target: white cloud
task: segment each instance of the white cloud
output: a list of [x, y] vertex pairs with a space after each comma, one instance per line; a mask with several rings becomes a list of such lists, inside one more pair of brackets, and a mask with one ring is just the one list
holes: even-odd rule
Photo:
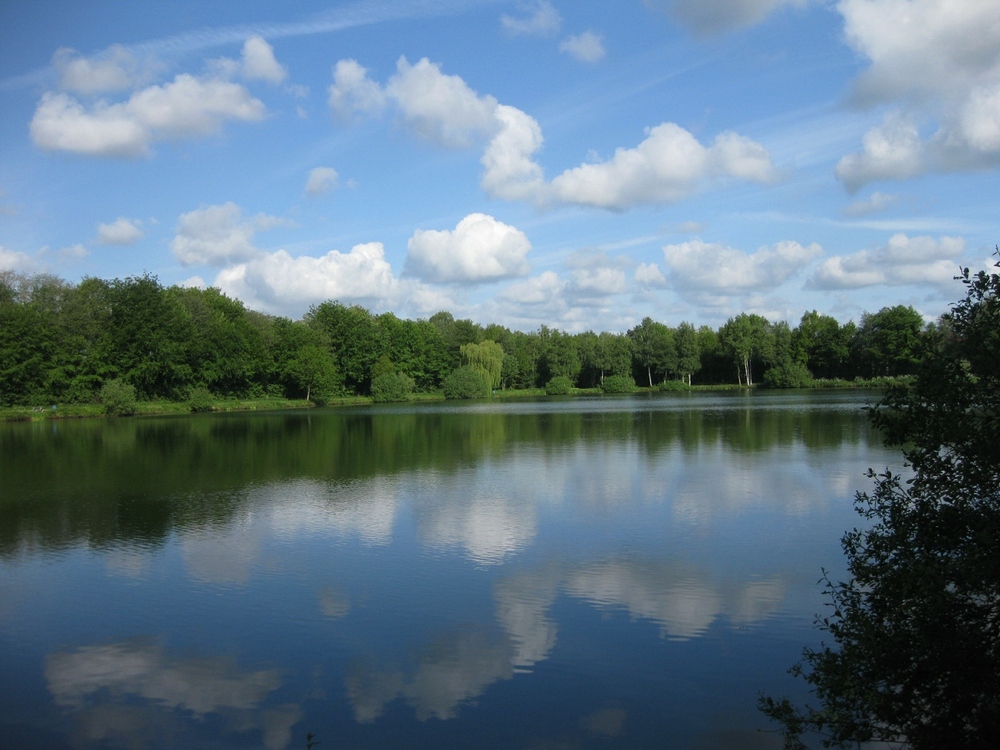
[[120, 217], [110, 224], [100, 223], [98, 227], [98, 233], [97, 242], [104, 245], [132, 245], [143, 237], [142, 220]]
[[203, 290], [207, 287], [206, 283], [202, 277], [198, 275], [195, 275], [180, 282], [178, 285], [183, 288], [194, 288]]
[[666, 288], [668, 283], [662, 272], [657, 264], [653, 263], [648, 264], [644, 263], [640, 263], [636, 269], [634, 275], [634, 280], [640, 285], [645, 287], [660, 288]]
[[79, 243], [61, 248], [57, 251], [57, 256], [64, 261], [71, 261], [83, 259], [89, 255], [89, 252], [83, 244]]
[[308, 195], [315, 196], [326, 192], [337, 185], [338, 173], [333, 168], [327, 167], [317, 167], [310, 170], [305, 187], [305, 191]]
[[881, 212], [898, 202], [899, 196], [897, 195], [887, 194], [875, 191], [867, 200], [857, 201], [852, 203], [843, 209], [842, 213], [847, 216], [855, 217], [866, 216]]
[[485, 282], [525, 275], [529, 271], [525, 258], [531, 247], [531, 243], [523, 232], [488, 215], [475, 213], [464, 217], [453, 230], [416, 230], [410, 239], [404, 273], [429, 281], [442, 282]]
[[256, 121], [264, 117], [264, 105], [240, 85], [217, 78], [202, 79], [180, 73], [171, 83], [150, 86], [134, 93], [127, 101], [111, 104], [102, 99], [88, 107], [65, 93], [46, 92], [41, 98], [30, 124], [30, 134], [35, 144], [42, 149], [68, 151], [85, 155], [133, 158], [146, 154], [152, 141], [217, 133], [226, 120]]
[[550, 302], [564, 291], [567, 285], [555, 272], [547, 271], [535, 277], [512, 285], [503, 290], [498, 296], [498, 300], [514, 303], [518, 305], [542, 305]]
[[252, 307], [279, 311], [293, 306], [302, 308], [332, 299], [380, 307], [399, 298], [399, 282], [393, 275], [381, 243], [373, 242], [354, 246], [348, 254], [334, 250], [321, 257], [307, 256], [292, 257], [285, 250], [259, 255], [248, 262], [222, 269], [214, 284], [226, 293], [239, 298]]
[[275, 58], [272, 46], [259, 36], [253, 36], [246, 40], [242, 49], [242, 59], [241, 72], [244, 78], [251, 80], [264, 80], [275, 84], [280, 83], [287, 78], [287, 71]]
[[60, 75], [59, 85], [63, 90], [85, 95], [92, 95], [125, 90], [131, 87], [138, 80], [137, 65], [133, 55], [120, 45], [113, 45], [102, 55], [92, 58], [86, 58], [75, 50], [68, 48], [60, 48], [53, 56], [52, 63]]
[[561, 26], [562, 20], [561, 16], [549, 0], [536, 0], [532, 2], [522, 2], [518, 4], [519, 10], [526, 15], [520, 17], [516, 17], [505, 14], [501, 16], [502, 27], [509, 33], [513, 35], [529, 35], [546, 36], [557, 32]]
[[253, 258], [262, 252], [252, 245], [255, 232], [268, 229], [283, 223], [281, 219], [260, 214], [248, 220], [243, 219], [241, 207], [229, 201], [225, 204], [205, 207], [183, 214], [179, 217], [175, 236], [171, 243], [171, 249], [176, 258], [184, 265], [213, 265], [220, 266]]
[[460, 76], [443, 74], [439, 65], [424, 58], [412, 65], [402, 56], [397, 63], [397, 72], [386, 85], [386, 94], [396, 102], [409, 126], [423, 138], [449, 147], [462, 148], [471, 145], [474, 139], [490, 133], [496, 125], [495, 114], [498, 103], [492, 96], [480, 97]]
[[22, 252], [9, 250], [0, 245], [0, 272], [5, 271], [25, 272], [34, 270], [35, 266], [34, 260], [28, 255]]
[[578, 61], [590, 63], [598, 62], [605, 57], [606, 53], [601, 36], [590, 31], [585, 31], [578, 35], [570, 36], [560, 43], [559, 50], [569, 55]]
[[627, 289], [626, 275], [622, 269], [608, 265], [596, 265], [591, 267], [577, 268], [570, 272], [570, 282], [566, 292], [574, 304], [606, 304], [611, 296], [624, 293]]
[[542, 147], [543, 139], [540, 127], [535, 119], [518, 109], [507, 105], [498, 105], [496, 112], [496, 118], [499, 124], [498, 130], [487, 146], [481, 159], [484, 169], [480, 185], [490, 196], [510, 200], [537, 200], [545, 194], [547, 188], [541, 167], [533, 160], [533, 156]]
[[480, 186], [492, 197], [508, 200], [525, 200], [541, 205], [560, 203], [623, 210], [639, 205], [672, 203], [691, 194], [711, 178], [733, 178], [758, 182], [771, 182], [778, 176], [765, 147], [749, 138], [728, 131], [717, 136], [711, 147], [702, 146], [690, 132], [671, 122], [647, 130], [648, 137], [634, 149], [618, 149], [609, 162], [587, 163], [564, 172], [547, 184], [541, 167], [534, 158], [544, 142], [537, 120], [515, 107], [499, 104], [493, 96], [480, 96], [458, 76], [442, 74], [440, 66], [424, 58], [413, 66], [400, 57], [396, 71], [383, 90], [355, 61], [340, 61], [334, 69], [335, 83], [331, 88], [330, 106], [340, 116], [373, 111], [389, 100], [398, 107], [407, 125], [423, 138], [450, 147], [468, 147], [488, 137], [481, 161], [484, 168]]
[[710, 244], [697, 239], [682, 244], [668, 245], [663, 248], [664, 256], [674, 289], [682, 294], [694, 292], [713, 292], [723, 294], [738, 294], [753, 290], [773, 289], [783, 283], [823, 252], [817, 243], [805, 246], [793, 241], [783, 241], [749, 254], [737, 249], [719, 244]]
[[882, 125], [867, 132], [862, 138], [863, 152], [844, 156], [838, 163], [835, 173], [849, 191], [854, 192], [872, 181], [906, 179], [920, 174], [924, 168], [923, 146], [915, 123], [908, 117], [893, 114], [886, 117]]
[[965, 99], [969, 91], [979, 86], [995, 84], [1000, 66], [1000, 26], [997, 22], [998, 8], [995, 0], [840, 0], [837, 7], [844, 19], [846, 40], [853, 49], [871, 61], [871, 66], [861, 74], [856, 84], [856, 96], [862, 101], [870, 103], [896, 101], [903, 98], [920, 99], [944, 97], [953, 101]]
[[610, 161], [584, 165], [566, 171], [551, 182], [553, 196], [563, 202], [619, 210], [643, 204], [662, 204], [675, 202], [695, 192], [703, 181], [712, 176], [729, 176], [760, 182], [774, 180], [776, 172], [764, 147], [750, 139], [729, 132], [718, 135], [713, 146], [707, 148], [700, 144], [690, 132], [673, 123], [664, 123], [649, 130], [647, 138], [634, 149], [618, 149]]
[[817, 289], [846, 289], [878, 285], [895, 286], [918, 284], [951, 284], [958, 271], [957, 259], [964, 251], [966, 242], [960, 237], [942, 237], [937, 240], [929, 236], [909, 237], [901, 232], [892, 236], [886, 245], [872, 250], [864, 250], [848, 256], [835, 256], [824, 261], [810, 280], [809, 287]]
[[684, 26], [699, 34], [707, 34], [749, 27], [761, 21], [778, 8], [785, 6], [802, 6], [809, 0], [645, 0], [648, 6], [664, 10], [673, 18]]
[[[854, 96], [859, 103], [897, 105], [886, 124], [866, 135], [863, 153], [847, 156], [838, 167], [838, 175], [850, 190], [875, 179], [907, 179], [928, 171], [973, 170], [1000, 166], [1000, 24], [995, 23], [1000, 9], [995, 0], [841, 0], [837, 6], [844, 18], [846, 41], [872, 64], [856, 80]], [[935, 120], [938, 129], [927, 139], [921, 139], [914, 124]]]
[[334, 82], [329, 88], [329, 105], [333, 113], [342, 119], [348, 119], [360, 115], [379, 115], [386, 105], [385, 94], [380, 85], [368, 77], [366, 69], [353, 59], [345, 59], [337, 62], [333, 69]]

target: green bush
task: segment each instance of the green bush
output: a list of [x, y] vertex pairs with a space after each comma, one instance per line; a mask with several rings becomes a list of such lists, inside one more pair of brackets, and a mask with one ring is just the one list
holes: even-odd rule
[[661, 391], [674, 392], [687, 391], [691, 390], [691, 386], [682, 380], [666, 380], [656, 386], [657, 391]]
[[636, 385], [633, 379], [629, 376], [612, 375], [604, 378], [600, 387], [603, 392], [612, 394], [621, 393], [630, 393], [636, 391]]
[[409, 400], [414, 389], [415, 383], [413, 379], [401, 372], [383, 372], [374, 377], [371, 384], [371, 396], [373, 401], [378, 403], [397, 402], [404, 402]]
[[545, 387], [545, 391], [547, 395], [565, 395], [569, 394], [572, 387], [572, 381], [566, 376], [556, 376], [549, 380]]
[[105, 414], [112, 416], [125, 416], [132, 415], [136, 412], [137, 400], [135, 388], [130, 384], [118, 379], [113, 379], [105, 382], [100, 391], [99, 398], [104, 410]]
[[805, 365], [800, 362], [792, 362], [770, 368], [764, 373], [763, 382], [767, 388], [803, 388], [812, 386], [812, 377]]
[[196, 413], [209, 412], [213, 410], [214, 406], [214, 398], [210, 391], [204, 387], [198, 387], [191, 390], [189, 398], [189, 407], [190, 411]]
[[446, 399], [467, 399], [486, 398], [490, 393], [490, 388], [484, 378], [468, 366], [463, 366], [450, 373], [443, 381], [444, 394]]

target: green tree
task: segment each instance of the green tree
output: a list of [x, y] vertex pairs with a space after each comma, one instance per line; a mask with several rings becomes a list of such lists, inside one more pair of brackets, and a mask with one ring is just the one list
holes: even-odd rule
[[443, 388], [446, 399], [469, 399], [486, 398], [490, 392], [489, 385], [479, 372], [467, 366], [462, 366], [455, 370], [446, 377], [443, 383]]
[[464, 364], [479, 374], [492, 390], [500, 387], [504, 357], [504, 350], [499, 344], [490, 340], [486, 340], [479, 343], [468, 343], [461, 345], [460, 350]]
[[639, 325], [629, 330], [626, 334], [633, 344], [635, 359], [639, 366], [645, 370], [649, 387], [653, 386], [653, 371], [665, 378], [667, 373], [678, 372], [678, 353], [674, 333], [669, 327], [646, 316]]
[[691, 386], [693, 374], [701, 369], [701, 352], [697, 333], [693, 325], [683, 321], [678, 327], [675, 334], [675, 341], [677, 352], [677, 370], [681, 377], [686, 379], [687, 384]]
[[924, 327], [923, 319], [913, 307], [899, 305], [883, 308], [877, 313], [864, 313], [856, 337], [857, 356], [863, 373], [869, 377], [880, 376], [895, 376], [913, 374], [919, 361], [921, 333]]
[[313, 395], [324, 398], [332, 394], [336, 388], [337, 380], [336, 369], [329, 353], [325, 348], [312, 344], [306, 344], [299, 349], [286, 365], [288, 375], [295, 384], [304, 391], [306, 400], [313, 400]]
[[134, 385], [140, 398], [180, 398], [192, 381], [192, 371], [186, 355], [192, 334], [190, 317], [176, 296], [168, 295], [155, 277], [147, 275], [113, 280], [108, 291], [110, 306], [105, 358], [117, 376]]
[[553, 376], [564, 375], [575, 383], [580, 373], [581, 365], [576, 342], [572, 336], [554, 329], [550, 329], [543, 325], [539, 331], [539, 341], [541, 352], [538, 365], [540, 382], [548, 382]]
[[736, 366], [739, 384], [754, 385], [753, 365], [767, 360], [773, 350], [773, 340], [769, 330], [770, 326], [767, 320], [758, 315], [742, 313], [734, 318], [730, 318], [719, 332], [719, 341], [724, 351], [729, 355]]
[[797, 707], [786, 699], [761, 698], [761, 711], [782, 725], [788, 748], [804, 748], [803, 736], [819, 733], [825, 746], [854, 747], [870, 741], [897, 743], [919, 750], [931, 748], [991, 748], [1000, 734], [1000, 274], [962, 271], [968, 294], [942, 319], [941, 332], [918, 365], [915, 383], [891, 388], [872, 414], [889, 442], [905, 445], [904, 456], [913, 476], [904, 482], [892, 472], [873, 473], [874, 491], [856, 495], [857, 510], [871, 525], [847, 533], [842, 540], [850, 577], [844, 582], [826, 581], [832, 613], [819, 622], [836, 644], [804, 651], [804, 662], [792, 670], [810, 684], [820, 706]]
[[844, 377], [850, 356], [850, 334], [854, 331], [847, 327], [841, 327], [837, 319], [814, 310], [803, 314], [799, 324], [793, 333], [793, 345], [797, 351], [797, 358], [804, 358], [806, 367], [818, 378], [829, 378]]

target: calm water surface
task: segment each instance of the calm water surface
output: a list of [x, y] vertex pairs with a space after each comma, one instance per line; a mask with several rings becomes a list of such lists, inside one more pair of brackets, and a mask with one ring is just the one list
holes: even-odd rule
[[800, 696], [802, 688], [784, 673], [805, 645], [819, 641], [811, 621], [824, 607], [817, 581], [823, 568], [841, 572], [840, 533], [859, 522], [850, 505], [855, 491], [869, 487], [865, 469], [899, 465], [898, 452], [884, 448], [861, 411], [874, 394], [854, 393], [664, 396], [450, 406], [445, 404], [282, 413], [0, 425], [0, 748], [305, 748], [307, 731], [323, 743], [317, 748], [767, 748], [781, 746], [754, 707], [759, 690]]

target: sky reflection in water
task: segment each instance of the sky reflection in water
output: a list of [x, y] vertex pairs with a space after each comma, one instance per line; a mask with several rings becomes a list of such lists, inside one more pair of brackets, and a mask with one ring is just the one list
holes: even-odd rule
[[798, 691], [784, 671], [817, 636], [810, 623], [823, 604], [816, 583], [821, 567], [840, 570], [839, 535], [857, 522], [849, 503], [867, 468], [899, 464], [864, 421], [865, 394], [835, 393], [490, 404], [460, 410], [449, 405], [264, 415], [217, 415], [185, 419], [0, 426], [0, 656], [6, 676], [0, 688], [0, 745], [62, 747], [305, 747], [305, 732], [315, 732], [327, 747], [770, 747], [778, 744], [753, 709], [758, 691]]

